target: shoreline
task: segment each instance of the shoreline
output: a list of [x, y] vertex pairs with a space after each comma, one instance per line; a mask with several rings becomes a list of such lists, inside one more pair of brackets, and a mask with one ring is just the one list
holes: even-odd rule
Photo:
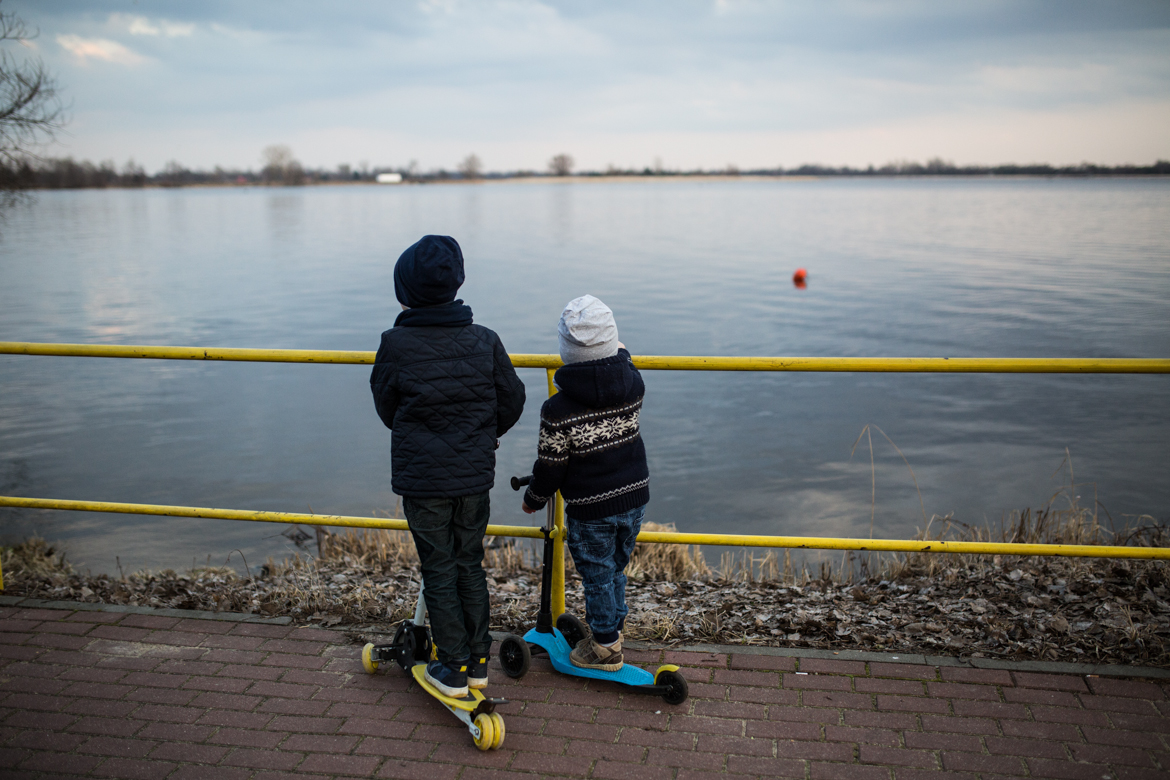
[[[627, 638], [669, 647], [717, 644], [772, 651], [871, 652], [960, 657], [969, 661], [1030, 661], [1170, 668], [1170, 577], [1163, 562], [1096, 559], [1035, 559], [941, 555], [903, 555], [871, 574], [821, 572], [821, 577], [781, 570], [773, 559], [770, 572], [724, 560], [724, 573], [707, 569], [699, 553], [676, 546], [639, 544], [629, 570]], [[392, 625], [412, 614], [420, 578], [411, 543], [404, 531], [321, 536], [321, 557], [303, 556], [263, 565], [248, 578], [224, 568], [135, 573], [122, 578], [74, 573], [51, 548], [37, 541], [4, 552], [5, 596], [92, 604], [241, 613], [345, 629], [358, 637], [392, 633]], [[508, 545], [488, 550], [487, 569], [494, 631], [522, 633], [534, 624], [539, 594], [539, 570], [522, 547]], [[571, 568], [567, 573], [566, 607], [583, 618], [581, 580]]]
[[69, 187], [35, 187], [20, 191], [26, 193], [90, 190], [170, 190], [195, 189], [267, 189], [281, 191], [293, 191], [305, 188], [358, 186], [390, 189], [424, 185], [460, 185], [477, 186], [493, 184], [563, 184], [673, 182], [734, 182], [757, 181], [807, 182], [841, 180], [992, 180], [1115, 179], [1170, 180], [1170, 173], [1077, 173], [1073, 172], [1033, 173], [868, 173], [863, 171], [855, 173], [784, 174], [770, 173], [711, 173], [615, 174], [590, 174], [563, 176], [485, 176], [474, 179], [454, 178], [424, 178], [383, 185], [374, 181], [309, 181], [298, 185], [270, 184], [259, 182], [196, 182], [180, 184], [149, 183], [131, 186], [121, 185]]

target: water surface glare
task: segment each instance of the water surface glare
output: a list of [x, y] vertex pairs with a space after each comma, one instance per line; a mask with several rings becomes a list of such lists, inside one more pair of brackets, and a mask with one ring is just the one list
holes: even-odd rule
[[[8, 211], [0, 222], [0, 340], [245, 347], [372, 350], [397, 313], [391, 270], [400, 251], [425, 233], [453, 234], [465, 249], [468, 280], [461, 295], [512, 352], [556, 352], [556, 319], [567, 300], [589, 291], [614, 308], [622, 340], [637, 354], [817, 356], [1170, 357], [1170, 181], [1148, 179], [747, 180], [46, 192]], [[922, 496], [896, 449], [874, 432], [874, 536], [904, 538], [935, 513], [977, 525], [1046, 501], [1069, 477], [1055, 472], [1070, 451], [1083, 504], [1098, 499], [1119, 524], [1126, 515], [1170, 516], [1166, 444], [1170, 439], [1170, 376], [687, 373], [645, 372], [648, 390], [642, 421], [651, 464], [650, 520], [676, 523], [680, 530], [768, 534], [870, 536], [872, 484], [868, 442], [850, 458], [850, 448], [867, 423], [882, 428], [909, 461]], [[26, 496], [365, 515], [396, 509], [388, 473], [390, 437], [373, 410], [366, 367], [0, 356], [0, 494]], [[275, 524], [0, 509], [0, 533], [6, 542], [33, 533], [64, 542], [74, 561], [96, 570], [181, 567], [241, 551], [252, 565], [291, 548]], [[531, 525], [503, 477], [528, 471], [533, 460], [544, 373], [521, 369], [530, 396], [523, 420], [501, 443], [493, 521]], [[809, 269], [808, 289], [796, 290], [790, 277], [797, 266]]]

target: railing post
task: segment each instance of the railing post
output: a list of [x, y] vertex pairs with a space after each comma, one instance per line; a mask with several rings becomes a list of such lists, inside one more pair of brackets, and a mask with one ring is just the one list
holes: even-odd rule
[[[559, 616], [565, 612], [565, 559], [564, 555], [565, 521], [564, 499], [559, 491], [555, 494], [554, 525], [556, 532], [553, 550], [553, 566], [551, 580], [551, 612], [554, 623]], [[555, 369], [546, 369], [549, 394], [551, 398], [557, 391], [554, 382]]]

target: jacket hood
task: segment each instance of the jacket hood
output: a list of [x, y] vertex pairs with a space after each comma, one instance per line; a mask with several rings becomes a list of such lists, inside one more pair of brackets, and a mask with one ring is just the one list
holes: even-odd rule
[[623, 404], [641, 380], [631, 363], [629, 352], [622, 348], [617, 354], [603, 359], [565, 365], [555, 372], [554, 381], [559, 390], [578, 403], [591, 408], [604, 408]]
[[394, 280], [396, 296], [400, 303], [412, 308], [431, 306], [447, 303], [455, 299], [458, 290], [465, 280], [463, 255], [456, 240], [448, 236], [427, 235], [403, 252], [394, 266]]

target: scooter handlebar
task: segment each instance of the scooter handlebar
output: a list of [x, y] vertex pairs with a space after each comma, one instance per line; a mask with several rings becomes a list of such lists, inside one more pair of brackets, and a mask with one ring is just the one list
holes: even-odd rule
[[511, 486], [514, 491], [519, 491], [521, 487], [528, 485], [532, 480], [532, 475], [526, 475], [528, 476], [519, 477], [515, 476], [511, 477]]

